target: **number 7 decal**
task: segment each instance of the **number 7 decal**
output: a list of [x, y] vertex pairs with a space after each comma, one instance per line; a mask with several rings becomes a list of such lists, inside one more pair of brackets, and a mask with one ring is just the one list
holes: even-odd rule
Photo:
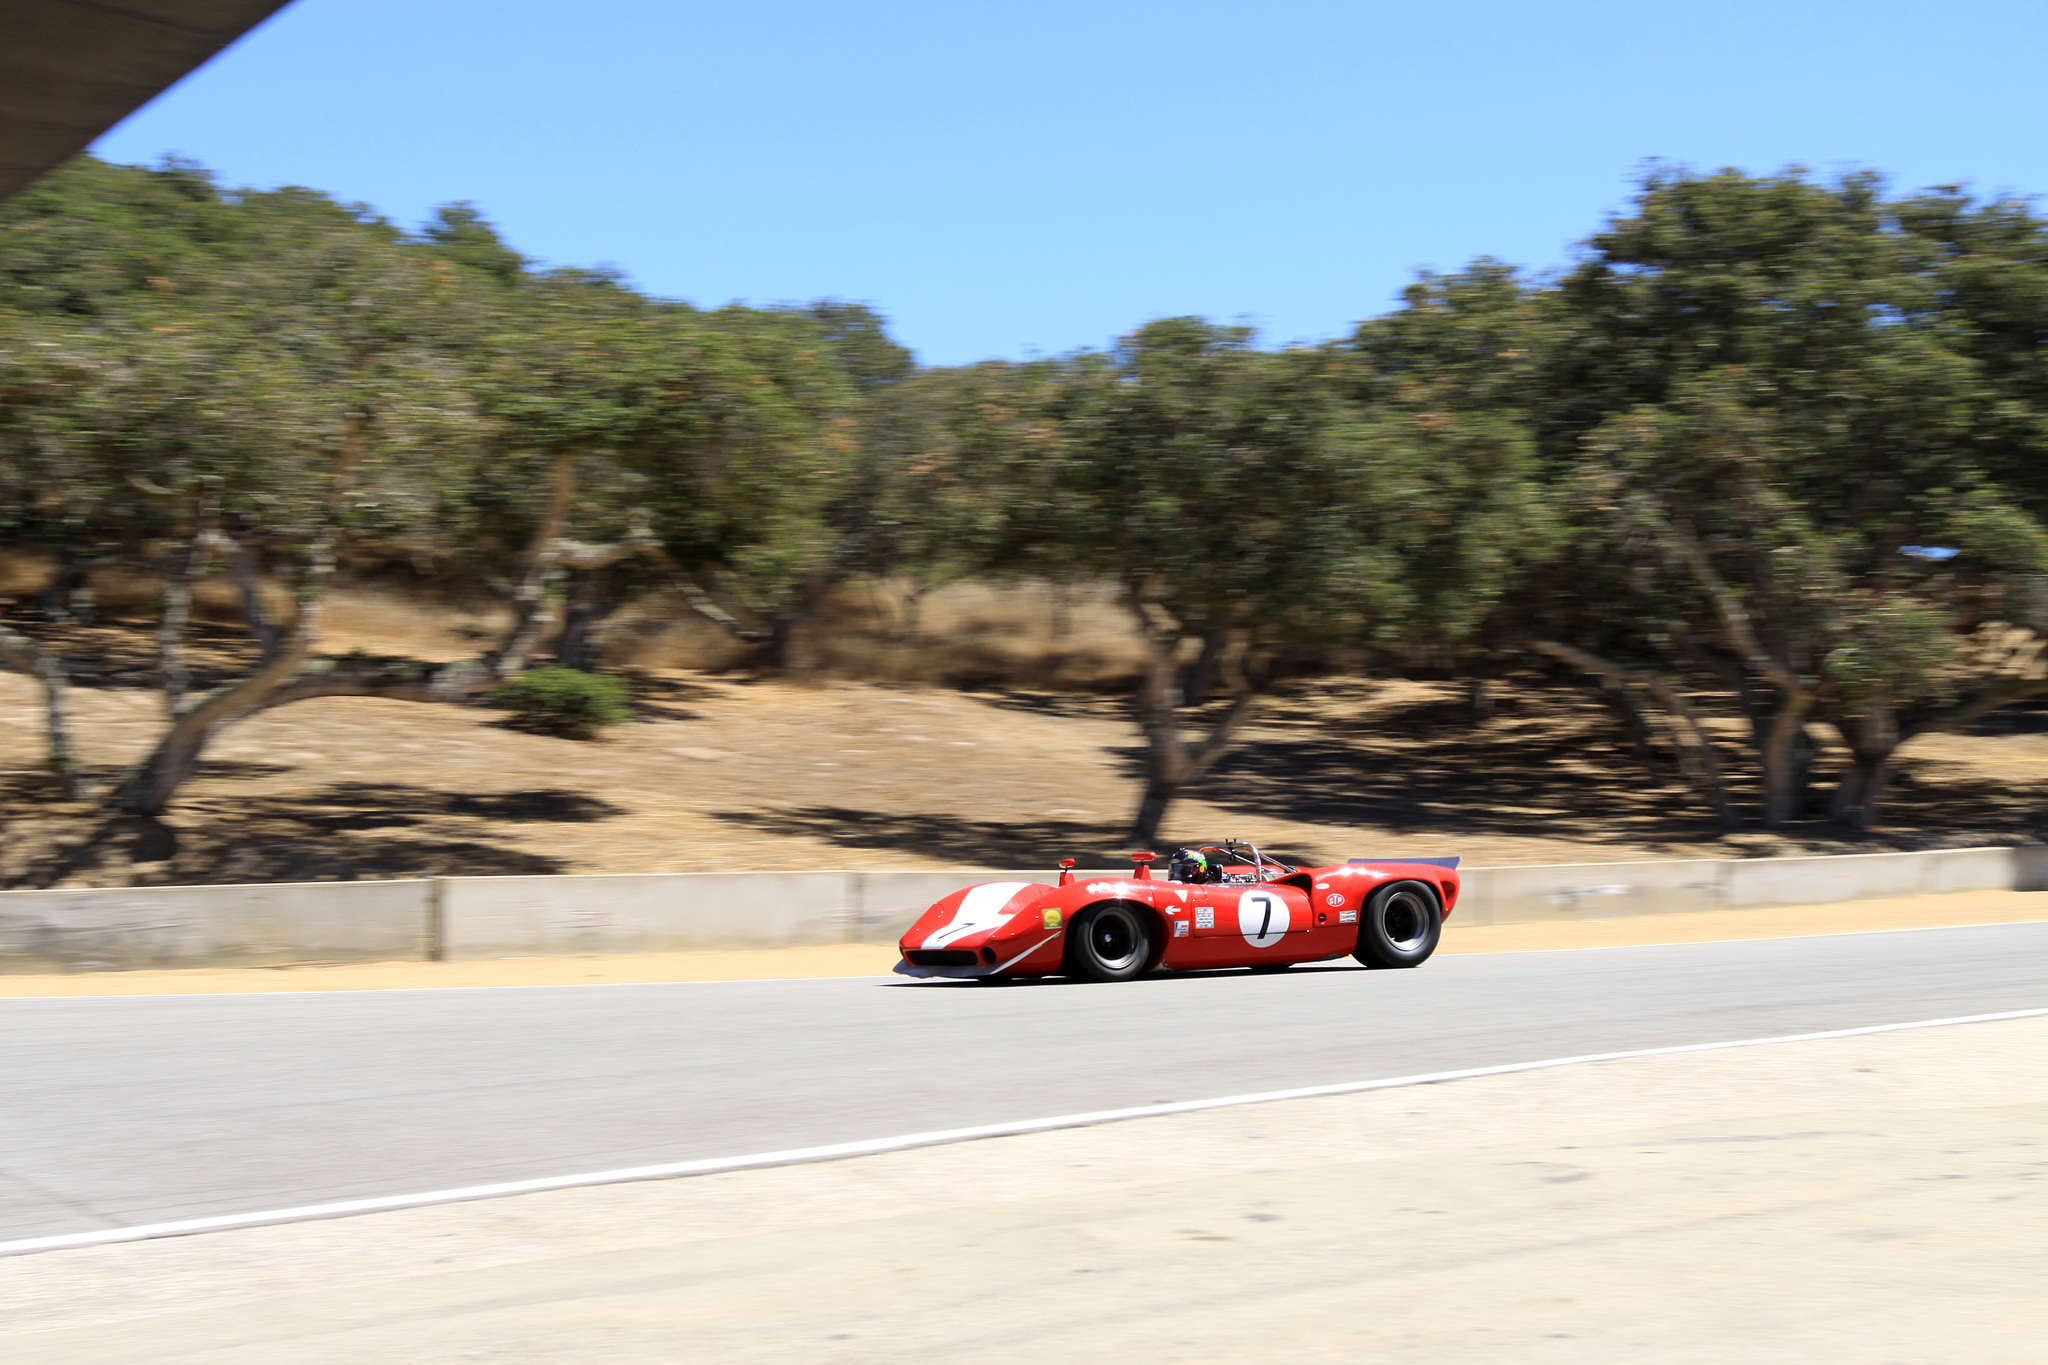
[[1278, 943], [1290, 925], [1290, 913], [1287, 902], [1270, 890], [1248, 890], [1240, 898], [1238, 908], [1238, 922], [1240, 934], [1250, 946], [1264, 948]]

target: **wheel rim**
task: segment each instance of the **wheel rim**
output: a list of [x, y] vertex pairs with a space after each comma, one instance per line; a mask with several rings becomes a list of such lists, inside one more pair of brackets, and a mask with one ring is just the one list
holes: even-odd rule
[[1405, 954], [1419, 950], [1427, 940], [1429, 929], [1428, 919], [1433, 909], [1418, 892], [1398, 891], [1388, 897], [1382, 911], [1382, 929], [1388, 941], [1394, 949]]
[[1091, 955], [1105, 969], [1115, 971], [1129, 968], [1143, 952], [1144, 942], [1142, 932], [1129, 911], [1117, 907], [1099, 911], [1093, 918], [1088, 931], [1088, 942]]

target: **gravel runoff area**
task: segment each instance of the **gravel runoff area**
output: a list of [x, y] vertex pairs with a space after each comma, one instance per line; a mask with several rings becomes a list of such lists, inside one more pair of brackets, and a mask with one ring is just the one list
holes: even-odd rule
[[822, 1164], [548, 1194], [14, 1258], [0, 1263], [0, 1355], [12, 1365], [373, 1365], [448, 1361], [593, 1362], [1205, 1361], [1626, 1362], [2016, 1362], [2040, 1359], [2041, 1286], [2048, 1281], [2048, 1019], [2034, 1018], [1619, 1061], [1125, 1122]]
[[[183, 994], [568, 985], [886, 975], [899, 958], [894, 946], [828, 945], [782, 949], [554, 958], [524, 958], [448, 963], [409, 962], [49, 975], [0, 976], [0, 997]], [[1440, 953], [1531, 951], [1804, 936], [2048, 920], [2048, 893], [1982, 891], [1787, 908], [1707, 912], [1495, 926], [1461, 927], [1453, 914]]]

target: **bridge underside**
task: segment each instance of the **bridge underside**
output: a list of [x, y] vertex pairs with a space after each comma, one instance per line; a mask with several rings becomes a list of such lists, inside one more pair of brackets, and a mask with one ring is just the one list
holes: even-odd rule
[[0, 201], [86, 147], [107, 130], [283, 6], [284, 0], [0, 0]]

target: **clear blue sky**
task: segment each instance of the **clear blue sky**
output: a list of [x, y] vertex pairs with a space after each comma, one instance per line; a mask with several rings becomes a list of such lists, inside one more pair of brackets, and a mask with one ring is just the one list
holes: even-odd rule
[[233, 185], [313, 185], [414, 225], [439, 202], [474, 199], [516, 247], [549, 263], [620, 266], [642, 289], [707, 304], [845, 297], [876, 303], [928, 364], [1099, 346], [1148, 317], [1190, 313], [1255, 323], [1271, 343], [1328, 336], [1387, 308], [1416, 267], [1454, 268], [1482, 253], [1550, 269], [1619, 205], [1646, 158], [1747, 169], [1876, 167], [1906, 187], [1965, 181], [1985, 191], [2048, 191], [2048, 5], [2039, 0], [1432, 0], [384, 0], [302, 0], [99, 142], [100, 156], [143, 163], [173, 150], [215, 167]]

